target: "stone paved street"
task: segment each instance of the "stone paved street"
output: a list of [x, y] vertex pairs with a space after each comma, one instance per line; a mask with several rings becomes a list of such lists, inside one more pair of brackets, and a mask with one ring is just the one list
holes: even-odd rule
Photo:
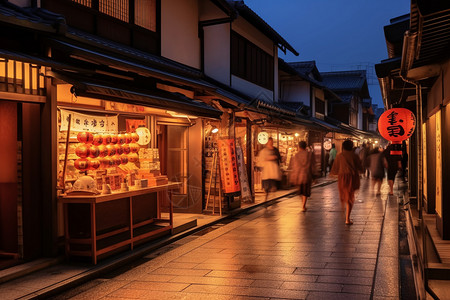
[[272, 205], [241, 216], [229, 223], [215, 226], [208, 232], [190, 236], [153, 253], [136, 263], [134, 267], [121, 270], [55, 297], [57, 299], [263, 299], [398, 299], [398, 211], [397, 196], [387, 197], [387, 184], [384, 182], [382, 196], [377, 196], [370, 190], [368, 179], [363, 179], [352, 216], [354, 221], [352, 226], [344, 225], [344, 215], [338, 199], [337, 183], [315, 188], [308, 202], [308, 212], [301, 212], [301, 202], [298, 196], [283, 199]]

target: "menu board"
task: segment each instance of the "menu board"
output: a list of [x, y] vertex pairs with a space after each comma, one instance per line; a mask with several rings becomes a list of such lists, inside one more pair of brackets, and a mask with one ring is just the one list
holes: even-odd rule
[[221, 176], [222, 182], [223, 192], [226, 194], [240, 192], [240, 184], [239, 179], [237, 162], [236, 155], [236, 147], [234, 139], [221, 139], [218, 141], [219, 151], [219, 155]]

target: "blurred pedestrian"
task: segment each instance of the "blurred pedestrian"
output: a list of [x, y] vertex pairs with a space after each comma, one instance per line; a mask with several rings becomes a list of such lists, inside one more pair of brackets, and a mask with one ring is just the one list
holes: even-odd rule
[[369, 177], [369, 175], [370, 171], [369, 171], [367, 158], [368, 156], [369, 150], [365, 143], [363, 143], [360, 148], [359, 152], [356, 154], [358, 154], [362, 165], [364, 170], [363, 172], [363, 176], [365, 176]]
[[281, 157], [279, 151], [273, 145], [273, 138], [269, 137], [268, 141], [265, 147], [259, 152], [257, 162], [258, 160], [258, 166], [262, 168], [261, 174], [262, 184], [263, 188], [265, 192], [265, 199], [267, 200], [269, 192], [276, 191], [277, 187], [277, 181], [281, 181], [281, 170], [279, 164]]
[[332, 167], [337, 154], [337, 152], [335, 144], [333, 142], [332, 147], [330, 151], [328, 165], [329, 163], [330, 172]]
[[299, 141], [299, 150], [292, 160], [292, 169], [290, 177], [290, 181], [292, 185], [298, 186], [299, 190], [299, 195], [301, 196], [303, 204], [302, 209], [303, 213], [307, 210], [306, 205], [307, 199], [311, 194], [311, 187], [313, 178], [316, 174], [316, 165], [315, 158], [313, 152], [306, 149], [307, 145], [305, 141]]
[[360, 179], [359, 174], [363, 172], [363, 170], [360, 159], [353, 151], [353, 142], [350, 140], [345, 140], [342, 145], [343, 149], [342, 152], [337, 155], [332, 168], [330, 174], [338, 176], [338, 186], [339, 194], [342, 205], [346, 207], [345, 220], [345, 224], [352, 225], [353, 221], [349, 218], [352, 210], [355, 199], [355, 191], [359, 189], [360, 185]]
[[372, 179], [372, 186], [374, 191], [376, 188], [376, 194], [379, 195], [381, 194], [381, 187], [385, 174], [385, 168], [387, 168], [387, 162], [382, 153], [383, 149], [381, 148], [374, 148], [367, 158], [368, 162], [368, 166], [370, 170], [370, 174]]
[[391, 151], [393, 147], [391, 143], [384, 151], [383, 154], [387, 162], [387, 173], [389, 189], [389, 195], [393, 195], [393, 187], [395, 179], [396, 176], [399, 169], [401, 169], [401, 155], [391, 155]]

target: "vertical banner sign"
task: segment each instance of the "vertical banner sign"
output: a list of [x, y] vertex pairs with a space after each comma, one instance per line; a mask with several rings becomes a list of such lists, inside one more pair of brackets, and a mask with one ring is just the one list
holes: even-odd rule
[[252, 196], [250, 190], [249, 185], [244, 158], [242, 149], [240, 145], [236, 145], [236, 150], [237, 160], [239, 175], [242, 197], [244, 201], [250, 201], [252, 200]]
[[423, 177], [422, 175], [423, 181], [423, 194], [425, 195], [426, 199], [428, 199], [427, 186], [427, 148], [426, 129], [427, 123], [423, 123], [422, 128], [422, 132], [423, 150], [422, 154], [423, 170]]
[[442, 156], [441, 139], [442, 135], [441, 128], [441, 111], [436, 112], [436, 213], [442, 217]]
[[239, 179], [237, 162], [236, 157], [236, 148], [234, 139], [220, 139], [218, 142], [220, 166], [222, 185], [224, 193], [235, 193], [240, 191], [240, 186]]

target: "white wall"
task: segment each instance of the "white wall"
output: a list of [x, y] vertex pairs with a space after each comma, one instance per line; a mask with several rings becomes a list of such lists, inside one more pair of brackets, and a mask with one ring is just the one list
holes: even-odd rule
[[310, 86], [309, 82], [305, 81], [289, 81], [285, 82], [282, 82], [282, 93], [281, 100], [288, 102], [303, 102], [303, 104], [311, 107], [310, 94]]
[[237, 90], [245, 94], [251, 98], [252, 99], [258, 99], [267, 101], [271, 102], [274, 101], [273, 96], [273, 92], [258, 85], [252, 83], [236, 76], [232, 75], [232, 87]]
[[198, 35], [198, 29], [199, 11], [198, 0], [163, 0], [161, 3], [161, 55], [165, 57], [189, 66], [200, 69], [201, 65], [200, 42]]
[[206, 75], [220, 82], [229, 86], [231, 85], [230, 78], [230, 58], [230, 24], [228, 23], [204, 27], [204, 71]]

